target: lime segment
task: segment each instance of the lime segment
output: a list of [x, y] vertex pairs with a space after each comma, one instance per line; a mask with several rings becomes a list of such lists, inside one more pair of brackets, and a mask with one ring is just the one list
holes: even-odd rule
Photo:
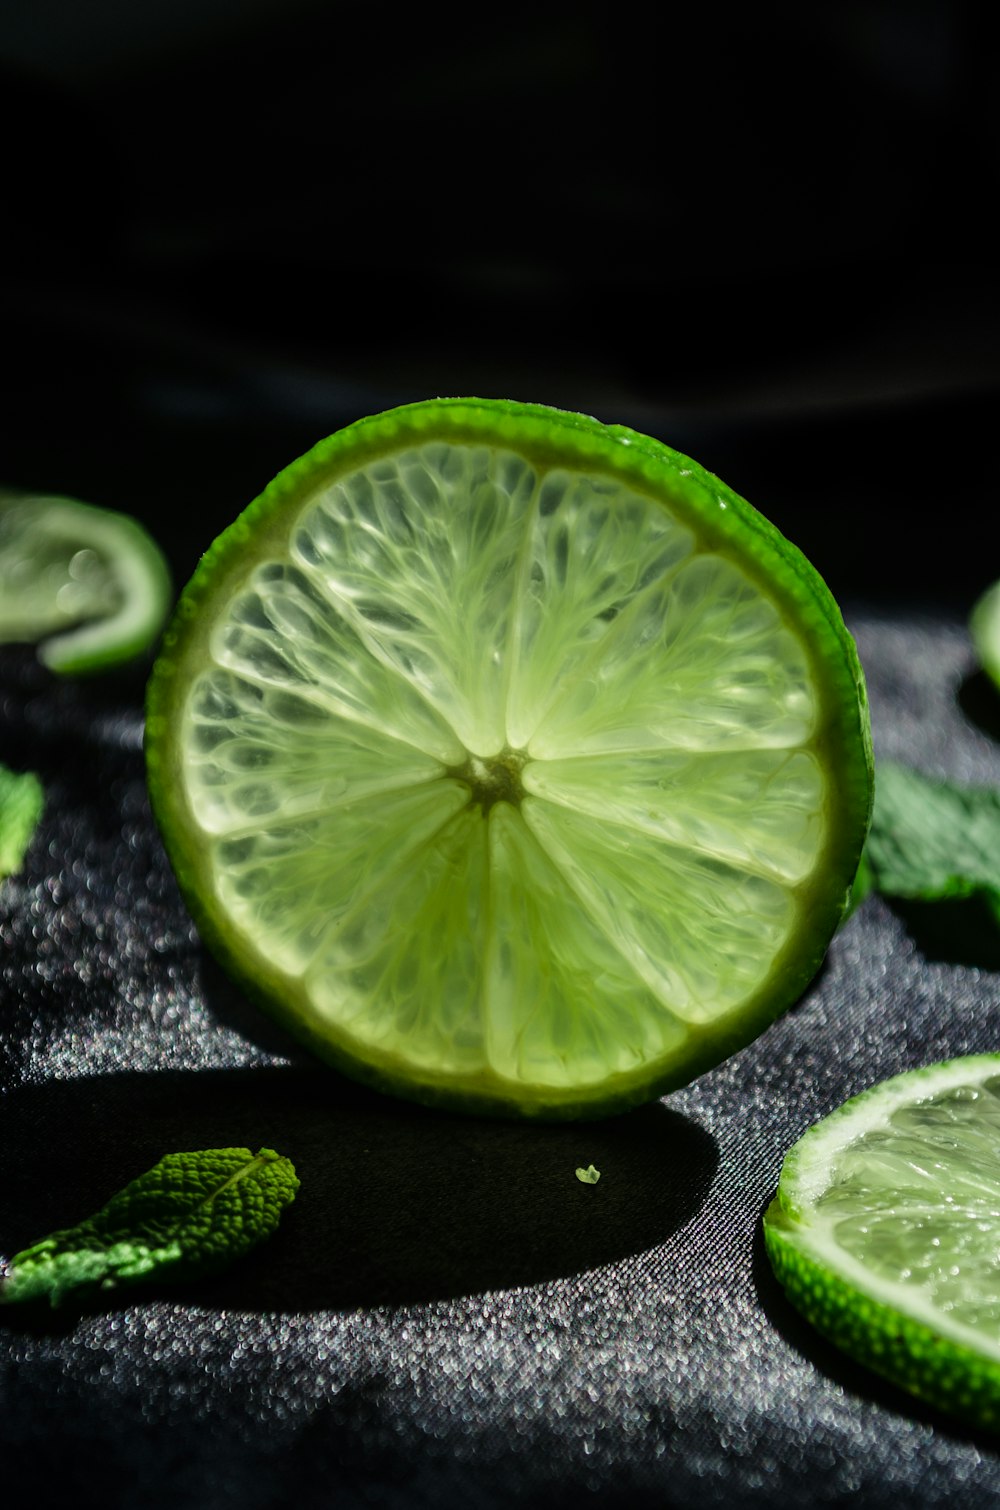
[[918, 1396], [981, 1425], [1000, 1428], [1000, 1164], [1000, 1054], [969, 1057], [902, 1074], [850, 1100], [804, 1135], [786, 1157], [776, 1198], [765, 1216], [765, 1235], [770, 1258], [791, 1299], [815, 1325], [849, 1353]]
[[489, 838], [491, 857], [491, 924], [488, 950], [486, 1059], [493, 1073], [509, 1085], [538, 1087], [540, 1092], [565, 1093], [614, 1083], [616, 1076], [630, 1076], [684, 1043], [687, 1035], [677, 1017], [660, 1003], [603, 925], [604, 919], [580, 904], [563, 871], [518, 812], [502, 803], [491, 813]]
[[483, 1110], [547, 1116], [604, 1114], [686, 1080], [757, 1034], [807, 985], [842, 914], [870, 815], [871, 756], [863, 682], [852, 642], [821, 579], [782, 537], [716, 479], [654, 441], [558, 411], [494, 401], [441, 401], [409, 406], [348, 428], [293, 465], [212, 547], [182, 598], [149, 687], [147, 742], [151, 798], [174, 867], [204, 937], [247, 988], [318, 1051], [352, 1073], [410, 1096]]
[[789, 630], [776, 607], [736, 565], [707, 552], [646, 589], [616, 621], [575, 677], [558, 680], [562, 690], [527, 747], [540, 760], [605, 751], [687, 749], [705, 753], [730, 747], [799, 748], [810, 739], [816, 717], [806, 647]]
[[[319, 493], [299, 517], [290, 540], [292, 557], [334, 613], [356, 632], [371, 660], [393, 670], [439, 714], [464, 748], [481, 755], [494, 755], [504, 746], [503, 691], [504, 653], [511, 626], [512, 586], [537, 478], [524, 459], [490, 449], [429, 444], [384, 458]], [[464, 501], [461, 511], [448, 506], [458, 496]]]
[[822, 822], [824, 776], [817, 758], [804, 750], [786, 751], [781, 749], [700, 752], [644, 751], [532, 762], [523, 775], [525, 790], [560, 807], [667, 840], [688, 850], [789, 882], [803, 881], [814, 863]]

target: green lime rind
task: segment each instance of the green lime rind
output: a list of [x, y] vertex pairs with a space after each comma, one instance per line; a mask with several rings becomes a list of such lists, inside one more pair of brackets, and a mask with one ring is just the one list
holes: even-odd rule
[[128, 663], [151, 651], [172, 607], [173, 589], [170, 571], [159, 545], [137, 520], [125, 514], [61, 496], [0, 492], [0, 643], [35, 643], [39, 659], [55, 674], [69, 676], [97, 674]]
[[[871, 813], [872, 754], [864, 681], [855, 646], [827, 587], [805, 558], [748, 504], [700, 466], [660, 443], [626, 429], [539, 405], [480, 399], [444, 399], [409, 405], [358, 422], [324, 440], [284, 470], [211, 546], [181, 596], [151, 677], [147, 697], [146, 745], [150, 800], [185, 899], [204, 941], [247, 992], [314, 1052], [358, 1080], [411, 1098], [483, 1113], [561, 1118], [608, 1116], [685, 1083], [748, 1043], [800, 996], [818, 968], [845, 911]], [[534, 1096], [487, 1072], [462, 1081], [441, 1081], [390, 1053], [331, 1042], [309, 1022], [309, 1007], [287, 978], [264, 958], [244, 959], [225, 911], [204, 881], [199, 830], [185, 801], [179, 755], [171, 742], [191, 672], [209, 660], [210, 605], [235, 593], [255, 561], [287, 551], [288, 526], [320, 477], [327, 484], [396, 450], [428, 440], [508, 446], [538, 466], [597, 467], [670, 509], [697, 530], [700, 547], [732, 560], [768, 594], [806, 647], [821, 708], [814, 743], [838, 779], [830, 784], [827, 850], [797, 893], [801, 914], [809, 920], [808, 936], [788, 943], [764, 987], [740, 1008], [739, 1020], [696, 1027], [682, 1065], [658, 1065], [612, 1077], [590, 1090], [540, 1089]]]
[[879, 761], [874, 812], [863, 863], [870, 871], [873, 887], [888, 896], [923, 901], [960, 900], [979, 895], [1000, 921], [1000, 789], [993, 787], [971, 787], [929, 777], [897, 762]]
[[985, 591], [974, 604], [969, 617], [969, 631], [981, 666], [997, 687], [1000, 687], [1000, 580]]
[[785, 1156], [777, 1193], [763, 1217], [765, 1247], [776, 1276], [791, 1302], [814, 1327], [845, 1353], [919, 1399], [978, 1428], [1000, 1430], [1000, 1350], [995, 1339], [936, 1306], [919, 1287], [905, 1287], [867, 1265], [835, 1241], [829, 1223], [817, 1213], [817, 1204], [836, 1179], [836, 1159], [867, 1134], [884, 1139], [894, 1113], [910, 1110], [940, 1094], [981, 1084], [1000, 1075], [1000, 1054], [980, 1054], [902, 1073], [853, 1097], [808, 1130]]
[[764, 1217], [765, 1248], [777, 1278], [793, 1305], [815, 1328], [845, 1354], [926, 1403], [975, 1426], [992, 1431], [1000, 1430], [1000, 1362], [867, 1294], [860, 1293], [851, 1279], [833, 1270], [822, 1258], [809, 1252], [796, 1228], [789, 1228], [779, 1199], [773, 1200]]

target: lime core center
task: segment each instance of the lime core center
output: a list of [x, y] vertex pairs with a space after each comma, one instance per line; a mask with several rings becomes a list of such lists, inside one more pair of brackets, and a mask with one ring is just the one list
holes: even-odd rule
[[521, 772], [528, 759], [526, 752], [505, 747], [498, 755], [486, 758], [469, 755], [464, 763], [449, 768], [447, 774], [464, 783], [470, 790], [471, 804], [481, 806], [484, 817], [496, 803], [503, 801], [518, 808], [524, 795]]

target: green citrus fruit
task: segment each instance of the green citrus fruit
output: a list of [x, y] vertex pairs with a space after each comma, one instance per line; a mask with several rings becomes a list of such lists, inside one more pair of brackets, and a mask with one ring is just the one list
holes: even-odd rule
[[849, 1354], [916, 1395], [981, 1427], [1000, 1426], [1000, 1053], [963, 1058], [901, 1074], [853, 1098], [809, 1130], [785, 1157], [776, 1198], [765, 1215], [764, 1230], [769, 1259], [792, 1301], [815, 1326]]
[[169, 613], [173, 594], [169, 571], [159, 547], [137, 521], [126, 515], [62, 497], [0, 491], [0, 643], [37, 643], [39, 659], [57, 674], [81, 674], [105, 670], [131, 660], [151, 648]]
[[182, 597], [149, 684], [147, 741], [150, 794], [170, 858], [200, 931], [229, 971], [302, 1038], [349, 1073], [405, 1095], [478, 1110], [556, 1116], [605, 1114], [684, 1082], [747, 1042], [799, 995], [817, 969], [849, 894], [871, 809], [871, 752], [863, 681], [853, 643], [823, 582], [797, 551], [752, 508], [693, 462], [633, 431], [532, 404], [443, 399], [394, 409], [338, 432], [284, 471], [212, 546]]
[[984, 592], [974, 604], [969, 620], [969, 627], [974, 646], [982, 667], [996, 685], [1000, 688], [1000, 582], [997, 582]]

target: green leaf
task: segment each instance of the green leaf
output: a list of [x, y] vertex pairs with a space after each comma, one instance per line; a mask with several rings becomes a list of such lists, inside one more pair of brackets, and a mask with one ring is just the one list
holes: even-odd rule
[[150, 1278], [186, 1278], [218, 1271], [253, 1248], [276, 1229], [283, 1209], [293, 1200], [299, 1184], [291, 1162], [270, 1149], [223, 1148], [168, 1155], [114, 1196], [100, 1212], [74, 1227], [56, 1232], [0, 1265], [0, 1302], [29, 1301], [47, 1297], [56, 1307], [71, 1290], [103, 1290]]
[[43, 787], [38, 777], [31, 772], [17, 773], [0, 764], [0, 880], [20, 869], [40, 816], [44, 801]]
[[865, 855], [877, 889], [888, 896], [925, 901], [983, 896], [1000, 922], [1000, 790], [990, 787], [967, 787], [927, 777], [894, 761], [877, 763], [873, 821]]

